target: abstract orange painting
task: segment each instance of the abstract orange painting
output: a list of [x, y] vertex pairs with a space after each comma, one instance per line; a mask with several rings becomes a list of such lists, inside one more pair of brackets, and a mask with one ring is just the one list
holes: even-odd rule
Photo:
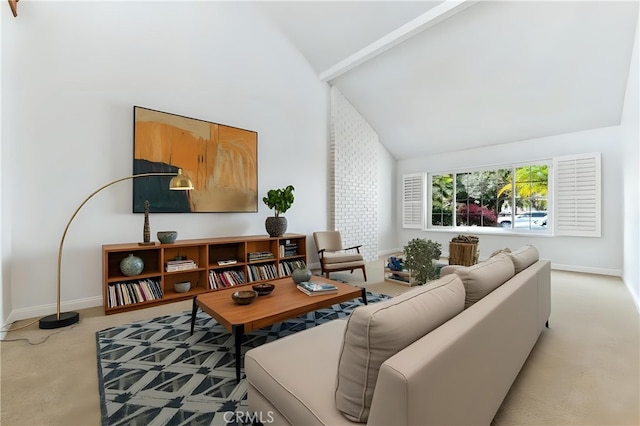
[[177, 172], [179, 167], [193, 181], [194, 189], [188, 192], [170, 191], [168, 183], [171, 177], [147, 177], [134, 179], [133, 212], [143, 212], [145, 199], [150, 202], [149, 212], [258, 212], [257, 183], [257, 132], [140, 107], [134, 105], [134, 174], [154, 172]]

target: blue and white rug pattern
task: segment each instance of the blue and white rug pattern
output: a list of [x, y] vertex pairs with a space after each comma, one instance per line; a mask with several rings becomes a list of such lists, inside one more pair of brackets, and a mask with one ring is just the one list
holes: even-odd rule
[[[248, 411], [247, 400], [247, 386], [243, 370], [240, 383], [236, 383], [235, 374], [234, 337], [202, 310], [197, 313], [194, 335], [190, 333], [191, 311], [106, 329], [96, 333], [98, 360], [98, 371], [102, 416], [102, 425], [234, 425]], [[336, 319], [346, 317], [356, 307], [361, 305], [360, 298], [310, 313], [303, 316], [248, 333], [243, 337], [242, 352], [293, 333]], [[368, 293], [367, 298], [370, 303], [389, 298], [383, 295]]]

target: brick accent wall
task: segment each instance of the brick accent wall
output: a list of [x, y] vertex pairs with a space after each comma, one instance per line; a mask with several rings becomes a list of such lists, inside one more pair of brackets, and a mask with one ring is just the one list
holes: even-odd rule
[[378, 192], [377, 183], [378, 157], [378, 136], [371, 127], [336, 87], [331, 87], [330, 155], [329, 224], [333, 229], [341, 232], [344, 246], [362, 245], [361, 251], [367, 261], [376, 259], [378, 250], [378, 232], [377, 209]]

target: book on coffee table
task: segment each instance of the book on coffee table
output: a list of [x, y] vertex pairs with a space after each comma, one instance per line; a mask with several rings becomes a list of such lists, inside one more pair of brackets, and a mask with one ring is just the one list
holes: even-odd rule
[[338, 291], [337, 287], [332, 284], [320, 282], [302, 282], [297, 285], [298, 289], [308, 295], [320, 295], [334, 293]]

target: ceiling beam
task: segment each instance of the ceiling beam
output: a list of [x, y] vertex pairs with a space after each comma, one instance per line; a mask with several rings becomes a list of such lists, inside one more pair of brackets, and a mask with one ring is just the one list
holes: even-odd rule
[[421, 32], [452, 16], [478, 2], [477, 1], [467, 0], [447, 0], [436, 6], [414, 19], [365, 47], [319, 74], [320, 81], [328, 82], [338, 77], [348, 71], [373, 58]]

